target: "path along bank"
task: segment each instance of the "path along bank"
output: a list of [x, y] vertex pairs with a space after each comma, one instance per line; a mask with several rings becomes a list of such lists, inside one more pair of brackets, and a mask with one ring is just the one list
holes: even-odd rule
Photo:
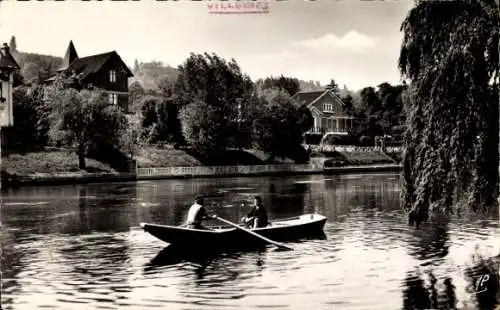
[[73, 172], [52, 174], [46, 173], [39, 173], [28, 175], [2, 175], [2, 189], [7, 188], [13, 188], [25, 186], [60, 185], [119, 182], [149, 180], [172, 179], [203, 178], [226, 177], [278, 176], [282, 176], [312, 174], [336, 174], [355, 173], [378, 172], [397, 172], [401, 171], [401, 164], [393, 164], [356, 165], [324, 168], [323, 165], [315, 164], [277, 164], [273, 165], [231, 166], [205, 166], [183, 167], [145, 168], [136, 168], [134, 173], [89, 173]]

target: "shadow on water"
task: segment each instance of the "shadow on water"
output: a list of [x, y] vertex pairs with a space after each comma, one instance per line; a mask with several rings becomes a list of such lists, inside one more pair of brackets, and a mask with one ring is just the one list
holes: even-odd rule
[[[412, 272], [408, 272], [403, 282], [403, 310], [432, 309], [457, 309], [457, 303], [456, 288], [451, 277], [445, 277], [441, 279], [437, 279], [433, 273], [429, 271], [425, 276], [417, 271]], [[470, 297], [471, 303], [463, 302], [468, 305], [459, 309], [473, 310], [471, 309], [484, 310], [496, 310], [500, 304], [499, 275], [499, 257], [485, 258], [474, 252], [471, 265], [466, 267], [463, 273], [467, 283], [466, 290]]]
[[[169, 245], [162, 249], [145, 267], [145, 271], [149, 271], [157, 267], [173, 265], [183, 262], [204, 262], [214, 260], [225, 257], [239, 257], [246, 254], [253, 253], [263, 253], [269, 251], [284, 251], [271, 245], [267, 245], [259, 243], [254, 244], [242, 245], [231, 248], [215, 248], [201, 247], [192, 248], [182, 245]], [[296, 242], [289, 244], [291, 245], [296, 244], [313, 240], [326, 240], [328, 236], [322, 231], [311, 233], [299, 239], [293, 240]], [[282, 241], [290, 241], [292, 239], [284, 240]]]
[[194, 249], [181, 246], [170, 245], [162, 249], [146, 266], [144, 270], [147, 271], [151, 271], [157, 267], [161, 267], [175, 265], [184, 262], [196, 263], [198, 264], [209, 263], [225, 257], [229, 257], [236, 258], [240, 257], [246, 253], [253, 251], [260, 252], [264, 252], [267, 250], [265, 246], [244, 249], [237, 251], [228, 251], [213, 249]]
[[289, 180], [279, 178], [275, 184], [271, 184], [269, 189], [267, 190], [268, 194], [262, 199], [271, 213], [278, 214], [281, 216], [293, 216], [305, 213], [304, 212], [304, 199], [309, 187], [307, 184], [293, 183]]
[[[254, 248], [253, 251], [247, 250], [225, 252], [221, 251], [207, 251], [202, 254], [197, 251], [172, 246], [168, 246], [159, 252], [143, 269], [144, 276], [147, 277], [151, 274], [158, 276], [160, 274], [165, 276], [173, 273], [183, 273], [183, 278], [178, 284], [178, 290], [191, 293], [194, 291], [201, 295], [212, 296], [217, 294], [218, 298], [211, 302], [218, 303], [217, 299], [231, 298], [241, 298], [242, 293], [238, 287], [241, 282], [248, 278], [248, 271], [253, 270], [253, 278], [264, 269], [266, 254], [273, 250], [264, 247]], [[215, 309], [224, 304], [213, 305]]]
[[450, 220], [449, 216], [440, 214], [434, 216], [431, 220], [419, 229], [412, 230], [412, 234], [414, 238], [409, 240], [411, 246], [410, 255], [414, 256], [418, 260], [431, 260], [436, 263], [438, 259], [444, 259], [449, 253], [450, 242], [449, 229]]
[[406, 310], [429, 309], [456, 309], [457, 300], [455, 292], [455, 287], [451, 278], [447, 276], [442, 282], [442, 288], [438, 291], [438, 280], [431, 271], [427, 275], [427, 282], [424, 276], [416, 272], [408, 272], [404, 281], [403, 302], [403, 309]]

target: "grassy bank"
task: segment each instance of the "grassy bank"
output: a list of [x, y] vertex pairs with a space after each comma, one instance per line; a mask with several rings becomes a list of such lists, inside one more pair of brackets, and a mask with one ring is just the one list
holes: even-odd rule
[[175, 149], [169, 146], [164, 147], [144, 147], [138, 150], [136, 157], [138, 167], [143, 168], [172, 167], [186, 167], [205, 166], [258, 165], [268, 164], [273, 163], [277, 164], [282, 163], [294, 163], [289, 159], [276, 159], [270, 160], [269, 155], [264, 152], [257, 150], [247, 150], [229, 149], [211, 158], [204, 158], [188, 150]]
[[349, 164], [354, 165], [361, 165], [382, 164], [392, 164], [396, 163], [394, 159], [382, 152], [378, 151], [374, 151], [370, 152], [337, 152], [344, 157]]
[[326, 166], [332, 167], [337, 166], [355, 166], [387, 164], [397, 164], [398, 162], [396, 159], [382, 152], [378, 151], [363, 151], [341, 152], [336, 152], [320, 153], [315, 152], [311, 156], [311, 160], [316, 162], [320, 161], [324, 161]]
[[[219, 166], [280, 164], [285, 163], [294, 163], [289, 159], [271, 159], [267, 153], [257, 150], [245, 150], [229, 149], [211, 159], [202, 158], [190, 151], [167, 146], [165, 147], [145, 147], [138, 150], [135, 157], [139, 168], [176, 167]], [[46, 150], [22, 153], [2, 152], [2, 169], [11, 174], [21, 175], [71, 173], [113, 173], [117, 172], [107, 164], [86, 157], [87, 170], [78, 169], [78, 158], [74, 152], [62, 150]], [[312, 154], [311, 162], [320, 163], [327, 161], [332, 161], [339, 164], [334, 166], [388, 164], [395, 164], [395, 160], [385, 153], [375, 152], [335, 152], [331, 154]]]
[[86, 158], [87, 170], [82, 170], [78, 168], [78, 158], [74, 152], [57, 150], [48, 150], [46, 151], [40, 151], [21, 153], [2, 152], [2, 169], [11, 174], [24, 175], [40, 173], [48, 173], [53, 174], [69, 172], [91, 173], [116, 172], [110, 166], [101, 162], [92, 159]]

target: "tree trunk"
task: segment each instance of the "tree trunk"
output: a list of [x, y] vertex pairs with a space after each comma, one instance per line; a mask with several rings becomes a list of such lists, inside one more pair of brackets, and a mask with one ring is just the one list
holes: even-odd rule
[[78, 155], [79, 169], [84, 170], [86, 169], [85, 154], [84, 148], [80, 146], [78, 149], [77, 154]]
[[[497, 84], [498, 90], [497, 88], [498, 93], [499, 105], [499, 112], [500, 110], [500, 81], [498, 81], [498, 86]], [[494, 1], [496, 2], [499, 14], [500, 17], [500, 1], [498, 0]], [[498, 50], [499, 62], [500, 64], [500, 39], [499, 37], [498, 46]], [[500, 215], [500, 196], [498, 197], [499, 207], [499, 217]], [[500, 112], [499, 114], [499, 137], [500, 135]], [[500, 139], [499, 141], [499, 153], [500, 151]], [[498, 168], [500, 172], [500, 162]], [[497, 77], [497, 79], [500, 79], [500, 78]], [[499, 35], [500, 37], [500, 34]], [[499, 158], [500, 160], [500, 157]]]

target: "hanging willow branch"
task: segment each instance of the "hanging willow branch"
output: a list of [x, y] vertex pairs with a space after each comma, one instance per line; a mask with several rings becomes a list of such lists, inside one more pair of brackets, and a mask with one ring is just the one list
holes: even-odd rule
[[494, 205], [498, 192], [498, 129], [499, 19], [499, 10], [494, 0], [471, 1], [418, 1], [402, 23], [404, 37], [400, 53], [399, 66], [402, 75], [410, 81], [409, 96], [406, 109], [408, 113], [405, 140], [402, 199], [404, 208], [409, 211], [409, 223], [418, 225], [426, 220], [430, 210], [452, 211], [463, 203], [476, 211]]

